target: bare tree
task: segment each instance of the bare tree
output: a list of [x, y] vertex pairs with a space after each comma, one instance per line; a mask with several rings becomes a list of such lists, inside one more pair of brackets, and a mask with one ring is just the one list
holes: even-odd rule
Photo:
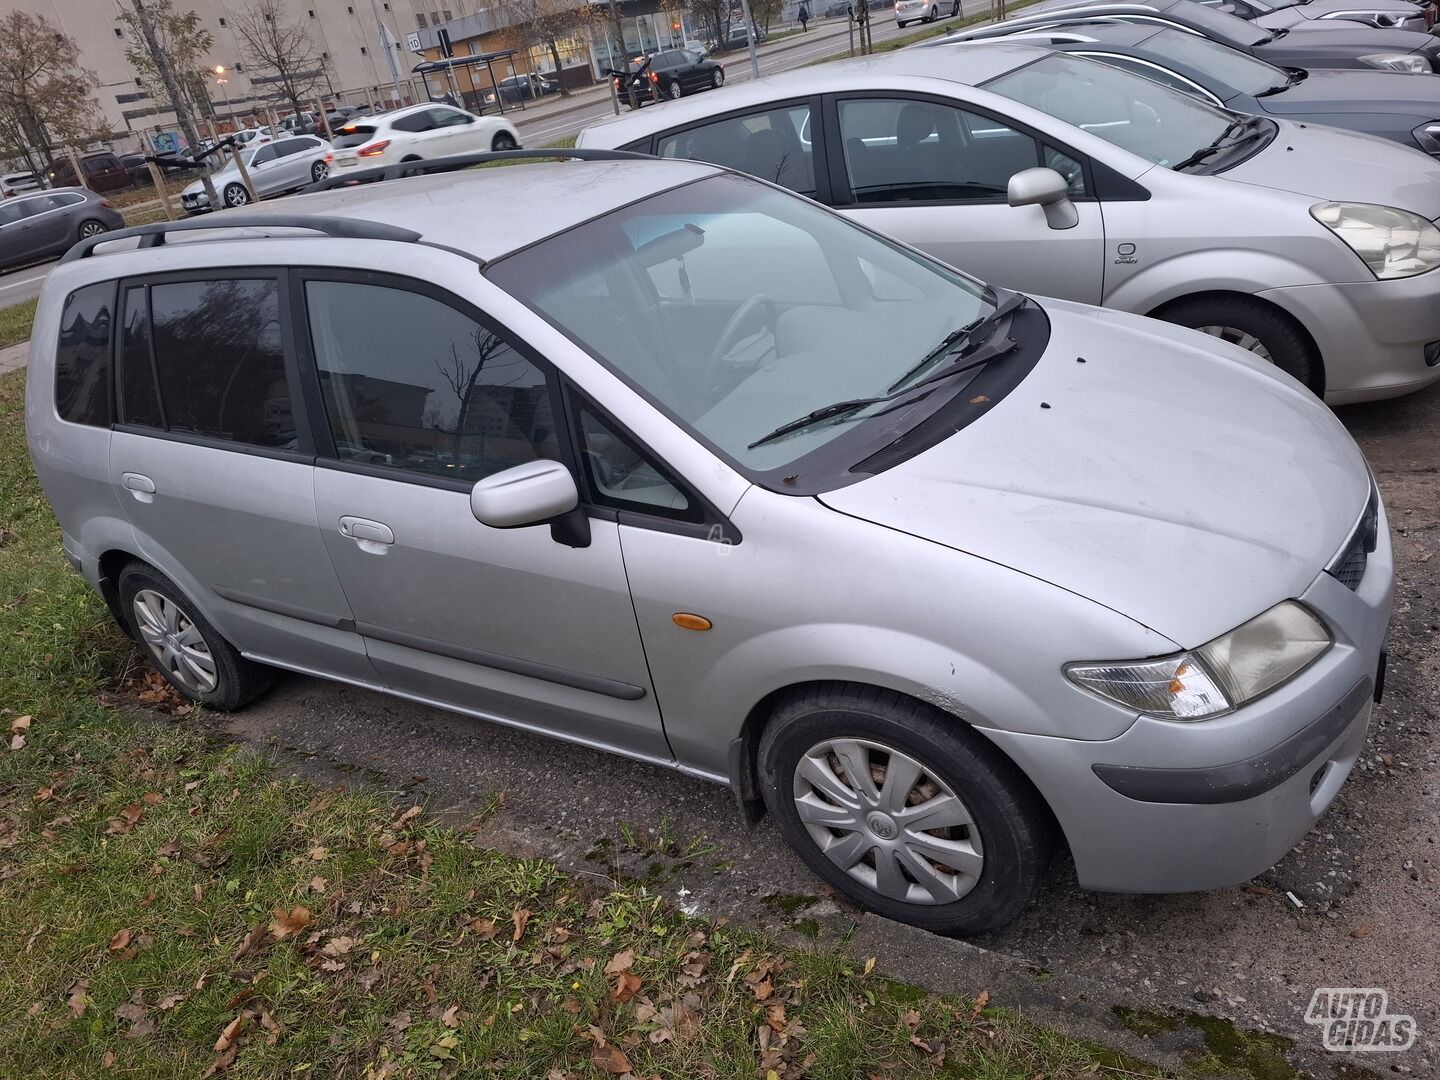
[[[187, 105], [197, 114], [205, 112], [210, 103], [206, 82], [208, 74], [206, 59], [214, 44], [213, 35], [205, 28], [196, 11], [175, 12], [172, 0], [149, 0], [148, 13], [156, 44], [175, 73]], [[121, 10], [120, 16], [127, 40], [125, 57], [154, 101], [165, 101], [167, 92], [160, 68], [150, 51], [137, 12], [133, 10]]]
[[559, 42], [580, 30], [587, 18], [583, 0], [500, 0], [499, 8], [510, 25], [510, 34], [522, 44], [547, 50], [554, 65], [560, 92], [563, 96], [571, 95], [563, 79]]
[[73, 39], [59, 32], [42, 16], [16, 11], [0, 18], [0, 125], [6, 142], [18, 143], [29, 161], [32, 149], [38, 151], [47, 165], [53, 161], [52, 142], [75, 143], [87, 141], [102, 130], [103, 122], [92, 95], [98, 82], [93, 74], [79, 65], [79, 50]]
[[302, 23], [287, 18], [289, 7], [283, 0], [254, 0], [234, 21], [234, 28], [240, 39], [249, 63], [271, 76], [297, 117], [303, 113], [303, 104], [324, 80], [324, 64]]
[[[162, 47], [150, 10], [146, 5], [146, 0], [131, 0], [134, 16], [134, 24], [144, 43], [146, 52], [164, 87], [165, 96], [193, 158], [200, 148], [199, 134], [182, 87], [180, 77], [171, 62], [170, 56]], [[219, 206], [218, 199], [209, 171], [201, 174], [201, 181], [210, 206]]]

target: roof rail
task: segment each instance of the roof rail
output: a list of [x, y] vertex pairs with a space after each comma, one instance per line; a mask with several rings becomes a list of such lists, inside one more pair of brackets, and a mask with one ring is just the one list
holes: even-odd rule
[[318, 192], [364, 183], [459, 170], [495, 161], [535, 159], [569, 159], [586, 161], [637, 160], [657, 160], [650, 155], [621, 150], [570, 148], [552, 148], [518, 149], [482, 152], [388, 164], [328, 177], [304, 188], [304, 192]]
[[69, 249], [60, 261], [64, 263], [90, 257], [99, 244], [135, 237], [140, 238], [139, 248], [161, 247], [171, 233], [223, 230], [280, 228], [309, 230], [330, 237], [357, 239], [373, 239], [412, 243], [421, 239], [421, 233], [383, 223], [335, 217], [277, 213], [233, 218], [223, 215], [189, 220], [158, 222], [107, 232], [80, 242]]

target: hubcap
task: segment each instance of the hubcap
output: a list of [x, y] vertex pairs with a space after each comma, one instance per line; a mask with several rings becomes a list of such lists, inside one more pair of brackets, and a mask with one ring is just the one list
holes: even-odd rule
[[1258, 338], [1248, 333], [1233, 327], [1213, 325], [1195, 327], [1201, 332], [1221, 339], [1238, 346], [1268, 362], [1274, 362], [1270, 353]]
[[81, 230], [81, 235], [86, 238], [90, 238], [99, 235], [105, 231], [104, 227], [96, 223], [92, 222], [84, 225]]
[[154, 663], [188, 693], [198, 695], [213, 691], [218, 684], [216, 664], [210, 650], [193, 619], [171, 599], [154, 590], [141, 590], [134, 597], [133, 606], [139, 631]]
[[977, 884], [985, 862], [979, 832], [967, 807], [949, 786], [913, 757], [880, 743], [857, 739], [835, 739], [818, 743], [801, 758], [794, 773], [793, 798], [802, 824], [825, 856], [854, 879], [890, 900], [921, 905], [947, 904], [962, 898]]

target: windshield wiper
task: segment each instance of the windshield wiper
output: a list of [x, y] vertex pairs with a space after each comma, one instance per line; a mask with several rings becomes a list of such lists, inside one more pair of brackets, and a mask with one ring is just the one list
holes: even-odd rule
[[1260, 118], [1256, 117], [1239, 118], [1231, 124], [1211, 143], [1196, 150], [1182, 161], [1170, 166], [1172, 171], [1182, 171], [1207, 159], [1220, 151], [1232, 148], [1243, 143], [1256, 128]]
[[962, 359], [986, 340], [994, 330], [1000, 320], [1025, 302], [1026, 297], [1018, 293], [1006, 292], [1003, 299], [999, 299], [999, 290], [995, 290], [996, 302], [991, 312], [949, 333], [931, 350], [887, 388], [887, 393], [893, 392], [907, 383], [928, 366], [952, 352], [957, 353], [957, 359]]
[[[753, 449], [821, 421], [843, 415], [873, 405], [894, 402], [920, 390], [925, 391], [913, 399], [902, 401], [891, 409], [911, 404], [925, 396], [941, 382], [961, 373], [983, 366], [1015, 349], [1016, 343], [1012, 336], [992, 345], [990, 339], [1000, 319], [1022, 306], [1028, 300], [1022, 293], [1008, 293], [1006, 297], [989, 315], [953, 332], [902, 379], [902, 383], [910, 378], [928, 362], [953, 350], [957, 344], [966, 343], [953, 363], [931, 374], [919, 382], [897, 389], [895, 384], [884, 394], [832, 403], [783, 424], [748, 445], [747, 449]], [[989, 329], [991, 333], [982, 338], [973, 336], [981, 329]]]
[[1283, 92], [1296, 85], [1308, 76], [1308, 71], [1301, 69], [1284, 69], [1286, 77], [1285, 81], [1258, 92], [1254, 96], [1258, 98], [1275, 95]]

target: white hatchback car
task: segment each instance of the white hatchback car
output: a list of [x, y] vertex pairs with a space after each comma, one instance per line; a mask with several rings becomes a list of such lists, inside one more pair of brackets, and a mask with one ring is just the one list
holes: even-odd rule
[[508, 120], [500, 117], [484, 117], [444, 104], [426, 103], [374, 116], [365, 116], [347, 124], [335, 133], [332, 152], [327, 160], [332, 175], [379, 166], [477, 152], [513, 150], [521, 145], [518, 132]]

